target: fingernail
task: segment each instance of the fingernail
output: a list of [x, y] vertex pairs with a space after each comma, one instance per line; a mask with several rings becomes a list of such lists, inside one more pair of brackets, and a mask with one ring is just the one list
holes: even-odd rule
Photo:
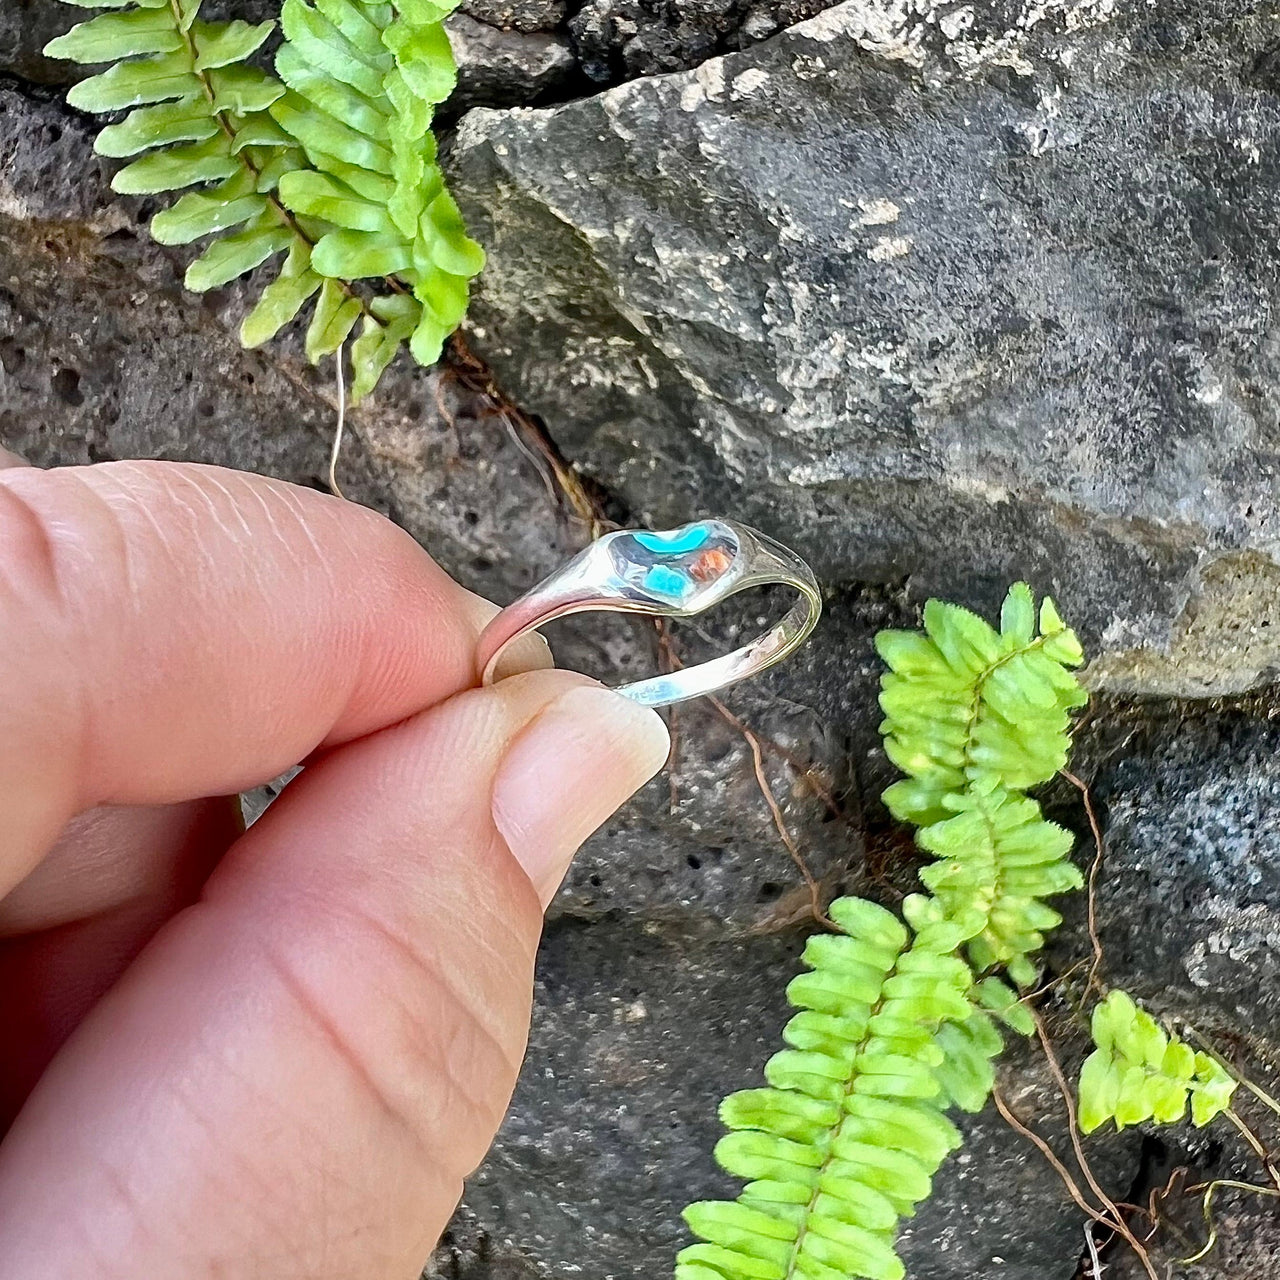
[[654, 712], [599, 686], [578, 686], [549, 704], [516, 738], [503, 759], [495, 779], [492, 802], [494, 822], [539, 893], [544, 909], [556, 892], [577, 849], [620, 805], [659, 771], [667, 757], [670, 739], [662, 719]]

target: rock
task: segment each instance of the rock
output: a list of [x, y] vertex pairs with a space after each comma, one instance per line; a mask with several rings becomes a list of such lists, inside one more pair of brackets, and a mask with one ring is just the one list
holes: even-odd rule
[[554, 31], [563, 22], [567, 9], [567, 0], [465, 0], [460, 9], [479, 21], [500, 29], [525, 32]]
[[[1205, 1019], [1209, 1029], [1239, 1043], [1280, 1041], [1280, 830], [1274, 817], [1280, 810], [1280, 728], [1234, 709], [1205, 715], [1193, 712], [1149, 717], [1126, 733], [1124, 752], [1102, 771], [1096, 791], [1107, 815], [1105, 866], [1098, 899], [1100, 927], [1110, 981], [1155, 1000], [1170, 1013]], [[1159, 915], [1159, 929], [1134, 927]]]
[[50, 0], [0, 0], [0, 72], [34, 82], [59, 84], [67, 82], [69, 64], [44, 57], [41, 51], [47, 42], [64, 33], [87, 16], [69, 5], [54, 3]]
[[[0, 72], [38, 84], [67, 85], [92, 72], [74, 63], [44, 57], [42, 51], [46, 44], [78, 23], [93, 18], [93, 13], [69, 0], [65, 4], [54, 0], [0, 0]], [[201, 5], [201, 17], [211, 20], [237, 18], [254, 23], [279, 17], [279, 0], [205, 0]]]
[[448, 110], [460, 112], [474, 106], [505, 106], [533, 103], [558, 89], [573, 72], [576, 64], [566, 41], [561, 37], [538, 33], [499, 30], [460, 12], [450, 15], [445, 24], [458, 66], [458, 85], [448, 104]]
[[[1267, 378], [1275, 74], [1253, 6], [1165, 4], [1150, 22], [1117, 4], [938, 5], [873, 3], [842, 9], [693, 74], [639, 82], [555, 111], [471, 112], [455, 168], [491, 262], [472, 340], [496, 357], [571, 463], [580, 463], [617, 519], [665, 522], [726, 510], [796, 541], [821, 569], [828, 601], [823, 626], [797, 658], [726, 700], [765, 741], [762, 764], [787, 826], [825, 891], [867, 892], [888, 901], [915, 882], [912, 844], [875, 800], [893, 772], [878, 745], [876, 629], [912, 623], [928, 590], [989, 606], [1018, 575], [1054, 588], [1103, 656], [1098, 678], [1166, 696], [1098, 701], [1077, 767], [1095, 782], [1108, 842], [1099, 900], [1108, 976], [1159, 1010], [1191, 1017], [1275, 1089], [1280, 1019], [1268, 980], [1274, 967], [1274, 689], [1230, 707], [1168, 701], [1168, 692], [1244, 688], [1271, 679]], [[550, 915], [531, 1050], [511, 1117], [428, 1274], [458, 1280], [668, 1275], [684, 1201], [731, 1190], [711, 1161], [719, 1096], [754, 1081], [778, 1040], [809, 901], [757, 785], [750, 742], [710, 705], [679, 709], [674, 787], [660, 778], [586, 846]], [[332, 367], [308, 368], [296, 329], [261, 352], [242, 352], [234, 333], [260, 279], [195, 298], [180, 287], [187, 252], [157, 248], [144, 234], [153, 203], [113, 196], [87, 121], [29, 85], [0, 85], [0, 439], [46, 465], [133, 456], [201, 459], [322, 485], [334, 419]], [[583, 544], [585, 528], [558, 508], [505, 413], [452, 368], [424, 372], [401, 359], [352, 422], [340, 470], [347, 493], [393, 515], [466, 585], [506, 602]], [[1038, 1157], [989, 1113], [964, 1120], [967, 1140], [902, 1240], [914, 1280], [1069, 1280], [1082, 1273], [1082, 1216]], [[1095, 1136], [1088, 1150], [1108, 1188], [1138, 1201], [1177, 1163], [1257, 1179], [1230, 1129]], [[562, 622], [552, 639], [564, 664], [615, 680], [653, 669], [654, 629], [637, 619], [587, 618]], [[1223, 1244], [1194, 1280], [1269, 1280], [1279, 1246], [1269, 1200], [1222, 1200]], [[1010, 1103], [1067, 1153], [1053, 1086], [1025, 1046], [1012, 1046], [1001, 1071]], [[690, 660], [716, 652], [762, 625], [777, 600], [746, 597], [675, 635]], [[1089, 954], [1079, 902], [1048, 955], [1057, 974]], [[1047, 795], [1054, 817], [1086, 831], [1080, 800], [1064, 781]], [[1223, 384], [1219, 399], [1181, 392], [1207, 369]], [[1067, 1025], [1055, 1029], [1072, 1072], [1084, 1047]], [[1196, 1227], [1196, 1201], [1169, 1205]]]
[[781, 27], [814, 15], [830, 5], [831, 0], [762, 0], [749, 7], [740, 0], [589, 0], [570, 19], [568, 25], [576, 52], [588, 77], [600, 84], [611, 84], [632, 78], [692, 68], [713, 55], [744, 46]]
[[1017, 576], [1057, 595], [1099, 657], [1092, 678], [1109, 690], [1186, 695], [1238, 692], [1267, 682], [1280, 661], [1280, 599], [1277, 595], [1277, 360], [1270, 301], [1280, 250], [1268, 230], [1280, 210], [1279, 101], [1265, 54], [1276, 33], [1244, 0], [1160, 5], [1071, 2], [951, 6], [858, 1], [837, 6], [747, 51], [540, 112], [472, 113], [462, 123], [451, 167], [459, 198], [490, 258], [473, 316], [476, 343], [524, 405], [543, 416], [566, 451], [642, 518], [664, 524], [693, 512], [728, 510], [783, 533], [834, 583], [907, 583], [912, 601], [937, 591], [989, 608]]

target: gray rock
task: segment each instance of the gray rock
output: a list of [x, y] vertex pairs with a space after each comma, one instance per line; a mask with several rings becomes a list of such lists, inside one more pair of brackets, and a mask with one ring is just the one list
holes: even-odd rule
[[1280, 168], [1272, 145], [1280, 110], [1264, 54], [1275, 31], [1241, 0], [1196, 4], [993, 4], [958, 7], [858, 1], [833, 8], [748, 51], [542, 112], [473, 113], [463, 121], [453, 159], [454, 183], [490, 259], [474, 315], [477, 344], [524, 405], [542, 415], [566, 450], [637, 514], [662, 524], [687, 510], [730, 510], [784, 532], [831, 582], [908, 583], [912, 600], [938, 590], [986, 607], [1018, 575], [1059, 596], [1097, 654], [1096, 683], [1115, 690], [1185, 694], [1229, 693], [1267, 682], [1280, 659], [1275, 354], [1269, 314], [1280, 211]]
[[44, 57], [41, 51], [50, 40], [64, 33], [87, 16], [84, 12], [52, 0], [0, 0], [0, 71], [37, 83], [67, 83], [68, 64]]
[[[1126, 735], [1124, 753], [1102, 772], [1096, 792], [1107, 813], [1105, 872], [1099, 894], [1099, 919], [1110, 981], [1153, 999], [1168, 1013], [1209, 1020], [1204, 1030], [1244, 1045], [1280, 1041], [1280, 789], [1280, 729], [1234, 710], [1208, 715], [1150, 716]], [[1159, 917], [1160, 928], [1147, 925]]]
[[[0, 72], [37, 84], [64, 85], [74, 82], [92, 71], [70, 62], [45, 57], [42, 51], [47, 42], [94, 16], [92, 10], [56, 0], [0, 0]], [[279, 0], [202, 0], [201, 16], [212, 21], [238, 17], [251, 23], [279, 17]]]
[[637, 77], [693, 68], [713, 55], [745, 46], [778, 29], [809, 17], [828, 7], [832, 0], [761, 0], [749, 6], [742, 0], [587, 0], [567, 22], [574, 46], [586, 76], [600, 84], [611, 84]]
[[450, 16], [445, 23], [458, 67], [458, 85], [448, 104], [448, 110], [461, 112], [475, 106], [506, 106], [528, 104], [542, 100], [562, 86], [575, 69], [576, 63], [566, 40], [558, 36], [514, 30], [500, 30], [458, 11]]
[[[823, 627], [797, 659], [730, 697], [731, 708], [836, 792], [839, 814], [771, 747], [764, 760], [790, 829], [826, 890], [868, 891], [889, 901], [914, 880], [914, 852], [874, 799], [892, 773], [877, 744], [875, 630], [909, 623], [928, 589], [989, 605], [1015, 575], [1055, 588], [1105, 654], [1107, 682], [1149, 690], [1242, 688], [1267, 677], [1274, 566], [1265, 538], [1270, 359], [1263, 300], [1273, 265], [1272, 68], [1252, 5], [1162, 6], [1161, 22], [1139, 22], [1118, 4], [1111, 23], [1063, 36], [1110, 9], [1067, 3], [1030, 8], [934, 4], [929, 22], [887, 3], [843, 10], [692, 75], [646, 81], [555, 112], [472, 113], [458, 166], [481, 237], [494, 254], [473, 340], [493, 353], [620, 519], [671, 520], [726, 509], [797, 541], [821, 568], [829, 600]], [[532, 1048], [511, 1117], [428, 1274], [458, 1280], [667, 1275], [684, 1201], [731, 1190], [711, 1163], [718, 1096], [756, 1080], [786, 1015], [781, 990], [795, 969], [808, 900], [756, 785], [748, 743], [708, 706], [680, 709], [674, 793], [661, 778], [587, 846], [551, 913]], [[154, 247], [142, 228], [152, 204], [112, 196], [86, 121], [31, 88], [0, 87], [0, 439], [45, 465], [134, 456], [202, 459], [320, 485], [334, 420], [332, 370], [307, 367], [297, 332], [255, 354], [234, 339], [254, 281], [196, 298], [180, 288], [185, 253]], [[1259, 991], [1274, 965], [1273, 695], [1228, 711], [1157, 701], [1100, 703], [1078, 767], [1096, 776], [1109, 840], [1101, 903], [1109, 975], [1163, 1011], [1192, 1017], [1273, 1087], [1280, 1032], [1273, 991]], [[581, 544], [585, 530], [558, 510], [502, 414], [453, 370], [420, 371], [401, 361], [353, 422], [341, 476], [350, 495], [393, 514], [461, 581], [508, 600]], [[915, 1280], [1069, 1280], [1080, 1273], [1082, 1217], [1038, 1158], [988, 1113], [965, 1122], [968, 1141], [903, 1239]], [[1091, 1139], [1090, 1155], [1110, 1189], [1134, 1199], [1165, 1180], [1165, 1160], [1258, 1177], [1212, 1129]], [[565, 622], [553, 638], [565, 664], [617, 679], [652, 668], [654, 632], [633, 619]], [[1223, 1202], [1224, 1245], [1194, 1280], [1270, 1280], [1279, 1245], [1271, 1201]], [[1005, 1060], [1005, 1094], [1065, 1152], [1060, 1113], [1042, 1067], [1018, 1047]], [[689, 658], [717, 651], [767, 616], [774, 602], [747, 599], [678, 635]], [[1078, 910], [1049, 955], [1058, 973], [1088, 953]], [[1065, 783], [1048, 796], [1056, 816], [1084, 831], [1080, 805]], [[1223, 383], [1218, 401], [1181, 394], [1206, 367]], [[918, 241], [901, 257], [865, 254], [898, 234]], [[1069, 1069], [1083, 1053], [1077, 1030], [1059, 1029]], [[1217, 262], [1190, 252], [1218, 237]], [[1037, 120], [1047, 145], [1022, 148]]]
[[567, 0], [465, 0], [460, 9], [474, 18], [491, 26], [524, 32], [553, 31], [563, 22], [567, 11]]

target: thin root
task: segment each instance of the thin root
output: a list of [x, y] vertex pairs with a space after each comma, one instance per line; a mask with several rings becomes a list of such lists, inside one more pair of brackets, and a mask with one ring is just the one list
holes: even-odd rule
[[1005, 1100], [998, 1086], [992, 1086], [992, 1098], [998, 1111], [1007, 1124], [1017, 1133], [1036, 1147], [1062, 1180], [1071, 1198], [1092, 1221], [1112, 1229], [1114, 1225], [1103, 1213], [1088, 1202], [1076, 1181], [1046, 1141], [1016, 1116]]
[[1226, 1179], [1221, 1179], [1187, 1189], [1192, 1192], [1203, 1191], [1202, 1212], [1208, 1233], [1208, 1237], [1203, 1247], [1193, 1255], [1177, 1260], [1180, 1265], [1189, 1266], [1201, 1260], [1211, 1252], [1216, 1244], [1218, 1236], [1217, 1225], [1212, 1213], [1212, 1202], [1219, 1188], [1228, 1188], [1249, 1192], [1274, 1198], [1280, 1198], [1280, 1191], [1250, 1183]]
[[1242, 1135], [1262, 1165], [1265, 1172], [1275, 1187], [1278, 1195], [1280, 1193], [1280, 1175], [1271, 1156], [1265, 1145], [1255, 1132], [1239, 1115], [1233, 1108], [1227, 1107], [1224, 1113]]
[[1185, 1033], [1199, 1044], [1202, 1049], [1270, 1110], [1280, 1116], [1280, 1102], [1245, 1075], [1233, 1064], [1225, 1059], [1199, 1031], [1183, 1017], [1177, 1019]]
[[1093, 1222], [1086, 1222], [1083, 1227], [1083, 1233], [1090, 1260], [1090, 1269], [1085, 1280], [1101, 1280], [1104, 1270], [1104, 1266], [1099, 1255], [1098, 1247], [1093, 1235]]
[[1093, 1193], [1106, 1208], [1111, 1226], [1132, 1248], [1152, 1280], [1159, 1280], [1146, 1249], [1130, 1229], [1120, 1209], [1095, 1178], [1081, 1143], [1074, 1098], [1040, 1016], [1034, 1009], [1029, 1009], [1035, 1024], [1039, 1041], [1067, 1111], [1069, 1136], [1077, 1163]]
[[335, 354], [337, 393], [337, 421], [329, 461], [328, 482], [330, 490], [334, 495], [346, 499], [337, 479], [337, 469], [344, 436], [347, 404], [344, 366], [345, 342]]
[[1087, 913], [1088, 931], [1093, 953], [1093, 959], [1089, 971], [1086, 992], [1098, 986], [1098, 976], [1103, 963], [1103, 950], [1097, 924], [1097, 885], [1104, 859], [1104, 841], [1088, 784], [1069, 771], [1063, 768], [1061, 775], [1080, 791], [1088, 820], [1095, 850], [1088, 876], [1087, 889]]

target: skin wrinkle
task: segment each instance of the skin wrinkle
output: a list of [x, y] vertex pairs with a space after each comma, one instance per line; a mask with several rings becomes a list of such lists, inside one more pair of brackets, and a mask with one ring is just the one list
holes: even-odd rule
[[[54, 633], [64, 639], [69, 629], [73, 610], [67, 532], [50, 522], [47, 514], [21, 494], [22, 477], [34, 474], [26, 468], [0, 472], [0, 490], [18, 510], [28, 533], [34, 536], [38, 550], [34, 567], [29, 561], [18, 568], [19, 577], [35, 568], [34, 591], [19, 591], [19, 595], [44, 597], [53, 603], [52, 616]], [[92, 695], [81, 680], [62, 704], [66, 707], [76, 706], [73, 713], [75, 731], [66, 734], [66, 750], [62, 753], [63, 759], [73, 759], [80, 772], [66, 776], [68, 793], [73, 790], [87, 763], [92, 744]], [[56, 792], [42, 808], [47, 809], [57, 800]], [[11, 743], [20, 739], [14, 730], [7, 735]], [[61, 821], [69, 820], [74, 811], [61, 815]], [[0, 511], [0, 534], [3, 530], [4, 513]], [[66, 695], [66, 686], [61, 686], [59, 692]], [[73, 664], [63, 663], [64, 667], [75, 669]]]
[[[257, 1219], [272, 1229], [281, 1215], [277, 1210], [265, 1215], [262, 1208], [280, 1203], [286, 1213], [291, 1211], [287, 1196], [280, 1202], [280, 1185], [278, 1177], [260, 1171], [251, 1149], [227, 1147], [221, 1130], [214, 1127], [188, 1092], [168, 1088], [164, 1095], [167, 1102], [178, 1107], [210, 1139], [212, 1148], [219, 1152], [218, 1162], [202, 1167], [202, 1174], [213, 1182], [213, 1191], [221, 1193], [220, 1198], [252, 1210]], [[225, 1055], [219, 1054], [215, 1059], [219, 1068], [260, 1092], [251, 1080], [232, 1070]], [[273, 1095], [264, 1099], [266, 1106], [264, 1114], [272, 1114], [280, 1106], [280, 1099]], [[311, 1129], [312, 1134], [322, 1146], [327, 1144], [328, 1134]], [[253, 1180], [252, 1194], [247, 1194], [247, 1179]]]
[[407, 1135], [417, 1150], [423, 1167], [429, 1167], [440, 1155], [425, 1145], [417, 1127], [382, 1088], [321, 1004], [317, 1002], [304, 981], [294, 972], [291, 962], [269, 945], [263, 939], [258, 952], [290, 1000], [326, 1042], [390, 1124], [393, 1130]]
[[465, 1016], [459, 1020], [473, 1026], [493, 1051], [513, 1084], [519, 1072], [523, 1058], [523, 1042], [513, 1054], [511, 1047], [505, 1044], [494, 1028], [488, 1025], [482, 1015], [486, 1010], [478, 1010], [460, 989], [451, 974], [452, 966], [442, 962], [438, 956], [430, 956], [420, 951], [377, 915], [365, 909], [348, 910], [348, 915], [371, 928], [408, 962], [410, 968], [418, 974], [423, 989], [434, 991], [441, 990], [455, 1010]]
[[261, 486], [248, 486], [248, 493], [262, 512], [269, 531], [283, 549], [293, 555], [295, 543], [286, 534], [280, 516], [288, 516], [292, 530], [302, 534], [313, 555], [313, 564], [318, 566], [323, 576], [326, 590], [331, 594], [341, 588], [335, 578], [330, 561], [319, 544], [310, 522], [297, 504], [297, 496], [289, 488], [270, 489], [274, 501], [269, 503]]
[[[154, 1238], [154, 1232], [144, 1221], [140, 1209], [124, 1175], [111, 1161], [100, 1154], [95, 1162], [102, 1174], [104, 1183], [112, 1192], [119, 1207], [127, 1215], [135, 1234]], [[74, 1226], [94, 1266], [98, 1267], [102, 1280], [129, 1280], [127, 1273], [116, 1268], [108, 1259], [103, 1251], [100, 1225], [93, 1225], [82, 1218], [76, 1218]], [[100, 1214], [96, 1221], [100, 1224]]]
[[[16, 473], [0, 471], [0, 540], [10, 547], [24, 531], [35, 544], [33, 566], [36, 570], [35, 578], [30, 580], [26, 571], [13, 578], [13, 557], [6, 556], [0, 564], [10, 588], [28, 586], [34, 581], [37, 595], [46, 597], [54, 603], [60, 616], [66, 616], [68, 600], [56, 542], [42, 515], [22, 494], [17, 486], [6, 483]], [[5, 525], [21, 522], [22, 528], [16, 535], [5, 532]], [[18, 595], [25, 597], [29, 593], [15, 590]]]
[[[478, 1077], [503, 1077], [502, 1089], [508, 1097], [517, 1079], [523, 1059], [525, 1036], [517, 1047], [507, 1046], [494, 1028], [487, 1024], [475, 1004], [457, 985], [448, 956], [427, 956], [374, 913], [359, 906], [356, 894], [349, 903], [300, 888], [289, 899], [303, 906], [302, 914], [332, 921], [337, 914], [373, 931], [411, 970], [420, 989], [445, 998], [445, 1003], [462, 1016], [451, 1021], [455, 1032], [463, 1028], [471, 1033], [467, 1041], [474, 1053], [476, 1037], [489, 1046], [501, 1066], [501, 1071], [478, 1072], [473, 1060], [465, 1071], [422, 1024], [429, 1020], [414, 1014], [404, 1001], [397, 1002], [406, 1024], [414, 1030], [415, 1052], [424, 1064], [433, 1061], [444, 1070], [435, 1073], [435, 1078], [447, 1080], [451, 1096], [459, 1095], [477, 1121], [477, 1129], [496, 1130], [507, 1101], [501, 1102], [497, 1111], [478, 1100], [475, 1093], [487, 1091], [487, 1084], [477, 1084]], [[380, 1087], [381, 1095], [389, 1098], [389, 1088]], [[283, 906], [276, 914], [283, 917], [289, 909]], [[443, 1105], [438, 1109], [448, 1116], [450, 1107]], [[472, 1171], [469, 1167], [458, 1174], [459, 1179]], [[419, 1145], [426, 1150], [428, 1140], [421, 1138]], [[391, 989], [399, 989], [400, 982], [392, 982]], [[529, 952], [529, 968], [531, 973], [533, 955]], [[349, 1052], [354, 1056], [358, 1051], [352, 1046]], [[501, 967], [510, 968], [509, 961]]]
[[[236, 497], [216, 474], [211, 474], [204, 477], [206, 485], [216, 490], [224, 496], [231, 511], [238, 521], [246, 542], [251, 545], [255, 539], [255, 532], [249, 524]], [[239, 539], [232, 539], [238, 543]]]

